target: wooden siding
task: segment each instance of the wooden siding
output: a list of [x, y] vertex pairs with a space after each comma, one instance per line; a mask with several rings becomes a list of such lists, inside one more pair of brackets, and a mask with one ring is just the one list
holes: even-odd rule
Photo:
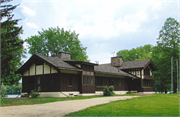
[[152, 87], [148, 87], [150, 88], [142, 88], [142, 92], [155, 92], [155, 89]]
[[[80, 91], [81, 93], [95, 93], [95, 78], [94, 75], [92, 75], [92, 72], [85, 72], [83, 71], [83, 73], [87, 73], [83, 75], [82, 73], [82, 76], [81, 76], [81, 91]], [[85, 84], [83, 84], [83, 76], [85, 76], [86, 77], [86, 83]], [[87, 81], [87, 77], [89, 77], [90, 78], [90, 82], [89, 82], [90, 84], [87, 84], [88, 81]], [[91, 84], [91, 78], [93, 77], [93, 84]], [[94, 73], [93, 73], [94, 74]]]
[[[54, 74], [48, 74], [44, 75], [28, 76], [24, 76], [22, 79], [22, 92], [26, 92], [30, 93], [31, 91], [32, 90], [37, 89], [40, 85], [41, 89], [41, 92], [53, 92], [60, 91], [60, 78], [58, 73]], [[38, 84], [37, 80], [39, 76], [40, 80], [40, 84]], [[48, 82], [50, 82], [49, 79], [51, 79], [51, 84]]]
[[[60, 73], [60, 82], [61, 88], [60, 86], [62, 92], [63, 91], [80, 91], [81, 86], [80, 85], [81, 75], [79, 74], [72, 74]], [[69, 78], [72, 78], [72, 85], [69, 85]]]
[[93, 84], [83, 84], [82, 87], [82, 92], [80, 93], [95, 93], [95, 84], [91, 85]]
[[[95, 89], [97, 91], [102, 91], [104, 85], [105, 86], [109, 86], [109, 80], [113, 80], [114, 91], [118, 91], [129, 90], [129, 79], [127, 78], [115, 78], [103, 77], [97, 76], [94, 78], [102, 78], [102, 82], [103, 86], [96, 86]], [[124, 80], [126, 83], [126, 85], [119, 85], [119, 80]]]
[[144, 75], [144, 79], [148, 79], [152, 80], [152, 76]]

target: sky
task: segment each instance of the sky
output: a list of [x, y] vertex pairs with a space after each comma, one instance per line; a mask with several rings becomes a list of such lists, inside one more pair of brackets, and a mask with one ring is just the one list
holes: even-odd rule
[[[90, 62], [95, 63], [95, 61], [99, 61], [99, 64], [110, 63], [110, 58], [116, 55], [117, 52], [121, 50], [134, 48], [148, 44], [156, 45], [156, 40], [159, 36], [159, 32], [164, 24], [167, 18], [171, 17], [175, 19], [180, 22], [180, 0], [15, 0], [6, 4], [21, 4], [13, 11], [14, 15], [14, 19], [21, 19], [18, 25], [23, 26], [24, 33], [20, 36], [24, 40], [32, 36], [37, 35], [37, 31], [42, 31], [42, 28], [47, 29], [51, 27], [56, 27], [58, 26], [67, 30], [75, 31], [79, 35], [79, 39], [83, 47], [87, 47], [87, 51], [88, 58]], [[24, 61], [28, 60], [31, 56], [30, 54], [26, 54], [27, 58], [23, 58]], [[28, 46], [25, 42], [23, 47], [27, 48]], [[113, 51], [115, 54], [112, 54]]]

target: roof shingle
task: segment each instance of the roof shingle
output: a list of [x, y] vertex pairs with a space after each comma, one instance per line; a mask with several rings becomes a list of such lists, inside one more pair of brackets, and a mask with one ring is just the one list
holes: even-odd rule
[[121, 70], [117, 70], [119, 69], [110, 65], [112, 64], [102, 64], [98, 66], [94, 66], [95, 68], [95, 73], [99, 73], [113, 75], [125, 76], [127, 77], [138, 78], [125, 72]]
[[132, 61], [122, 62], [122, 67], [121, 65], [120, 69], [129, 69], [138, 68], [142, 68], [152, 59], [145, 59], [147, 60], [142, 60]]
[[63, 61], [64, 60], [57, 57], [49, 57], [37, 54], [36, 55], [38, 56], [51, 64], [56, 67], [60, 69], [64, 69], [62, 68], [67, 69], [73, 70], [82, 71], [82, 70], [65, 62]]

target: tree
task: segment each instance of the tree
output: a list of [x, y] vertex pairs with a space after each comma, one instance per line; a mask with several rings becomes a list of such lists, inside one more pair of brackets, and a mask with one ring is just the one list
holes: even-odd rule
[[21, 27], [17, 26], [19, 19], [13, 19], [14, 14], [12, 14], [12, 11], [19, 5], [12, 6], [14, 5], [3, 5], [1, 4], [5, 4], [5, 2], [9, 2], [12, 0], [2, 0], [0, 1], [1, 5], [1, 9], [0, 8], [1, 16], [1, 64], [1, 84], [8, 85], [18, 84], [18, 82], [21, 78], [21, 75], [16, 75], [15, 72], [21, 64], [21, 58], [23, 55], [23, 41], [24, 40], [20, 39], [20, 35], [22, 32], [22, 25]]
[[86, 50], [87, 48], [83, 46], [80, 42], [78, 38], [79, 34], [76, 34], [74, 30], [72, 33], [69, 29], [69, 31], [66, 31], [62, 28], [61, 30], [57, 25], [57, 28], [52, 28], [52, 27], [47, 30], [42, 29], [42, 32], [38, 31], [38, 35], [32, 36], [31, 37], [26, 39], [26, 41], [29, 45], [29, 52], [30, 54], [34, 54], [35, 51], [37, 54], [41, 54], [47, 56], [58, 56], [58, 52], [61, 51], [63, 51], [71, 53], [71, 58], [74, 60], [83, 61], [87, 61], [88, 58], [86, 54]]
[[159, 37], [157, 39], [157, 46], [153, 48], [152, 59], [157, 67], [159, 71], [155, 71], [154, 74], [154, 84], [158, 91], [164, 91], [166, 92], [170, 90], [171, 82], [171, 57], [173, 57], [173, 79], [174, 93], [176, 92], [177, 86], [177, 75], [176, 71], [177, 71], [176, 61], [178, 58], [179, 52], [179, 48], [180, 36], [179, 38], [180, 32], [180, 24], [173, 18], [167, 18], [167, 19], [164, 24], [164, 25], [160, 31], [159, 33]]
[[149, 44], [147, 45], [142, 46], [135, 48], [137, 49], [133, 48], [130, 50], [120, 50], [118, 53], [117, 51], [117, 56], [122, 56], [123, 61], [128, 61], [139, 60], [150, 59], [151, 58], [152, 50], [153, 46]]

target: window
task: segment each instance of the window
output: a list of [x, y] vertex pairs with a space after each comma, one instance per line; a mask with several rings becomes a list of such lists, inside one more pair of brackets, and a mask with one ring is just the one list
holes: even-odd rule
[[87, 84], [90, 84], [90, 78], [91, 77], [87, 76]]
[[109, 86], [113, 85], [113, 79], [109, 79]]
[[86, 76], [83, 76], [83, 84], [86, 84]]
[[93, 66], [90, 66], [90, 70], [93, 71]]
[[93, 84], [93, 77], [91, 77], [91, 84]]
[[89, 66], [86, 66], [86, 70], [89, 70]]
[[119, 86], [121, 86], [121, 79], [119, 79]]
[[102, 84], [102, 78], [96, 78], [96, 86], [102, 86], [103, 82]]
[[72, 83], [72, 77], [69, 77], [69, 84], [71, 87]]
[[37, 80], [37, 84], [40, 84], [40, 77], [38, 77]]
[[48, 77], [48, 86], [52, 86], [53, 85], [53, 81], [51, 77]]
[[150, 70], [147, 66], [144, 70], [144, 75], [146, 75], [150, 76]]

